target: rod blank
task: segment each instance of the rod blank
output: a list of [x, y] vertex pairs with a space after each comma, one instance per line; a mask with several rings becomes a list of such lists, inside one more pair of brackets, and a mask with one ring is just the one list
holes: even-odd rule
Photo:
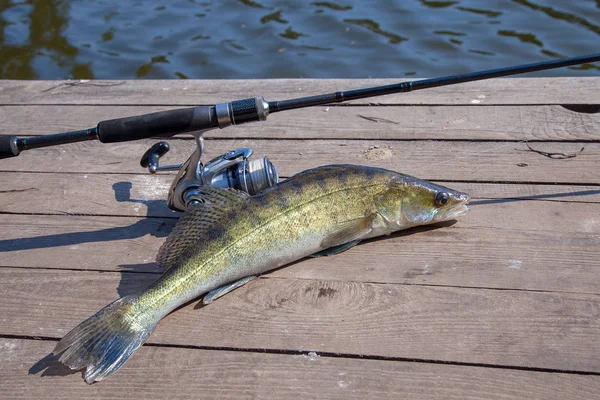
[[481, 80], [600, 61], [600, 53], [589, 55], [535, 63], [483, 71], [374, 87], [265, 103], [262, 97], [235, 101], [214, 106], [200, 106], [192, 108], [166, 111], [131, 117], [102, 121], [94, 128], [57, 134], [27, 138], [18, 138], [14, 136], [0, 136], [0, 159], [18, 156], [21, 151], [36, 148], [96, 139], [104, 143], [120, 142], [160, 136], [166, 137], [185, 132], [204, 130], [266, 119], [267, 113], [276, 112], [332, 103], [342, 102], [370, 97], [450, 85]]
[[376, 87], [327, 94], [280, 101], [269, 102], [269, 113], [338, 102], [342, 102], [359, 99], [390, 94], [408, 92], [423, 89], [450, 85], [487, 79], [545, 70], [600, 61], [600, 53], [589, 55], [548, 61], [476, 72], [421, 80]]

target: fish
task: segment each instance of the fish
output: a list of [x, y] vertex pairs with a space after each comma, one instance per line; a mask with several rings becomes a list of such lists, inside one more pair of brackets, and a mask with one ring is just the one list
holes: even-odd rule
[[261, 274], [309, 256], [318, 257], [336, 255], [357, 245], [360, 241], [416, 226], [451, 220], [468, 212], [469, 195], [410, 176], [383, 169], [354, 165], [328, 165], [304, 171], [253, 196], [244, 192], [207, 185], [202, 186], [197, 190], [205, 202], [189, 207], [180, 218], [158, 252], [157, 263], [166, 269], [160, 277], [145, 289], [118, 299], [75, 327], [58, 342], [53, 353], [60, 356], [59, 361], [76, 370], [85, 368], [84, 380], [90, 384], [104, 379], [119, 369], [148, 338], [162, 318], [180, 306], [204, 295], [203, 302], [207, 304], [250, 281]]

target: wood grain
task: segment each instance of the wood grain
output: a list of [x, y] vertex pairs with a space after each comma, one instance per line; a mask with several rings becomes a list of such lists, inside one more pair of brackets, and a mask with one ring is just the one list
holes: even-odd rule
[[[415, 229], [365, 243], [337, 256], [305, 260], [275, 272], [273, 276], [290, 278], [343, 280], [365, 282], [399, 283], [543, 290], [600, 294], [597, 250], [600, 246], [600, 222], [597, 204], [522, 201], [473, 205], [470, 213], [451, 226]], [[0, 265], [21, 267], [85, 269], [113, 271], [128, 270], [143, 272], [160, 272], [154, 263], [155, 254], [175, 223], [176, 219], [86, 216], [34, 215], [0, 215], [0, 225], [6, 229], [0, 230]]]
[[[276, 279], [258, 279], [199, 310], [192, 303], [167, 316], [147, 342], [160, 344], [324, 352], [363, 356], [390, 357], [577, 371], [600, 372], [598, 333], [600, 326], [600, 296], [594, 295], [413, 286], [318, 280]], [[0, 269], [0, 313], [7, 321], [0, 328], [0, 334], [61, 337], [74, 326], [119, 296], [134, 293], [149, 284], [153, 277], [145, 274], [123, 274], [88, 272]]]
[[[206, 141], [206, 160], [239, 147], [253, 147], [256, 157], [267, 156], [276, 166], [281, 176], [290, 176], [303, 170], [327, 164], [350, 163], [390, 169], [427, 180], [440, 180], [556, 183], [567, 184], [600, 184], [600, 163], [596, 162], [600, 154], [600, 143], [573, 143], [547, 142], [530, 144], [534, 149], [547, 152], [577, 153], [584, 146], [584, 151], [572, 159], [552, 159], [529, 150], [525, 143], [418, 141], [348, 140], [270, 140], [212, 139]], [[106, 145], [96, 142], [86, 142], [32, 150], [14, 158], [1, 160], [0, 171], [76, 173], [143, 173], [144, 169], [139, 166], [139, 158], [157, 140], [143, 140], [137, 142]], [[170, 141], [172, 150], [164, 157], [163, 165], [184, 162], [196, 146], [192, 140], [175, 139]]]
[[179, 214], [169, 209], [166, 202], [170, 186], [175, 175], [125, 174], [70, 174], [6, 172], [0, 175], [0, 212], [19, 213], [30, 213], [35, 210], [41, 214], [74, 215], [105, 215], [145, 217], [143, 216], [179, 218]]
[[[538, 105], [526, 106], [519, 105], [478, 107], [476, 106], [451, 106], [321, 107], [301, 109], [288, 113], [275, 113], [264, 123], [248, 124], [215, 131], [209, 135], [218, 138], [322, 139], [398, 139], [519, 140], [599, 140], [600, 136], [596, 128], [600, 122], [600, 113], [592, 114], [574, 112], [558, 105], [542, 106]], [[177, 108], [161, 106], [117, 106], [107, 107], [71, 105], [61, 106], [52, 105], [42, 106], [0, 106], [0, 135], [43, 135], [97, 126], [99, 121]], [[31, 118], [32, 115], [40, 115], [44, 118]]]
[[[180, 215], [167, 208], [166, 199], [174, 175], [124, 174], [63, 174], [47, 173], [3, 172], [0, 176], [0, 212], [28, 214], [34, 212], [41, 214], [74, 215], [96, 215], [168, 217], [176, 218]], [[481, 204], [494, 204], [501, 201], [541, 200], [563, 202], [577, 202], [600, 203], [600, 187], [596, 186], [509, 184], [496, 184], [455, 182], [446, 185], [469, 194]]]
[[[407, 79], [283, 79], [261, 80], [153, 80], [95, 81], [22, 81], [0, 80], [0, 105], [30, 104], [133, 105], [191, 105], [212, 104], [257, 96], [262, 96], [271, 101], [405, 82]], [[462, 105], [533, 104], [598, 104], [598, 92], [600, 88], [600, 79], [593, 77], [555, 77], [549, 78], [517, 78], [495, 79], [378, 97], [350, 102], [354, 104], [441, 104]]]
[[[89, 142], [29, 151], [14, 159], [0, 160], [0, 389], [9, 398], [163, 398], [167, 397], [272, 398], [586, 398], [600, 398], [599, 321], [600, 176], [599, 101], [600, 78], [512, 78], [486, 81], [362, 100], [347, 104], [272, 114], [267, 123], [246, 125], [207, 133], [207, 159], [238, 147], [253, 147], [257, 156], [268, 155], [283, 177], [323, 164], [349, 163], [388, 168], [469, 192], [474, 198], [471, 213], [452, 225], [417, 229], [366, 242], [338, 256], [304, 260], [271, 273], [200, 309], [193, 302], [167, 317], [150, 338], [150, 344], [175, 347], [144, 346], [120, 372], [101, 384], [85, 386], [79, 373], [70, 374], [47, 355], [58, 337], [117, 297], [143, 289], [159, 275], [153, 257], [178, 217], [164, 205], [173, 172], [150, 176], [139, 166], [139, 158], [157, 139], [111, 145]], [[0, 135], [40, 135], [93, 126], [101, 120], [199, 104], [211, 104], [260, 95], [276, 100], [397, 82], [390, 80], [124, 81], [0, 81]], [[162, 165], [183, 162], [194, 148], [193, 141], [183, 137], [170, 140], [172, 151], [161, 160]], [[578, 153], [576, 157], [557, 160], [529, 150], [524, 141], [540, 152]], [[49, 338], [45, 340], [9, 339], [1, 336]], [[539, 368], [553, 373], [500, 367]], [[306, 354], [264, 354], [265, 350]], [[308, 357], [307, 351], [317, 351], [322, 356]]]
[[154, 262], [158, 248], [171, 230], [177, 220], [169, 218], [126, 218], [95, 216], [48, 216], [42, 215], [30, 216], [3, 214], [0, 217], [2, 229], [0, 233], [0, 261], [3, 265], [24, 267], [28, 265], [45, 268], [96, 269], [109, 271], [119, 269], [153, 272], [159, 271]]
[[475, 398], [498, 399], [561, 399], [586, 400], [600, 396], [600, 380], [598, 376], [585, 376], [447, 365], [334, 358], [320, 356], [263, 354], [144, 346], [115, 374], [105, 381], [89, 386], [84, 383], [79, 373], [68, 370], [51, 356], [44, 358], [53, 348], [54, 342], [11, 339], [0, 339], [0, 347], [3, 367], [0, 371], [0, 391], [19, 399], [58, 398], [63, 399], [136, 397], [145, 399], [186, 398], [252, 399], [256, 398], [287, 399], [294, 397], [328, 399], [396, 398], [411, 399], [456, 399]]

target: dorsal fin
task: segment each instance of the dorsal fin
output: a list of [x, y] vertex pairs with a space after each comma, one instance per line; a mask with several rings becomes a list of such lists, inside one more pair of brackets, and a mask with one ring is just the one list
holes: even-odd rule
[[159, 250], [156, 259], [158, 265], [163, 267], [170, 268], [176, 264], [180, 257], [201, 235], [204, 232], [223, 219], [223, 216], [233, 208], [237, 207], [250, 196], [246, 193], [233, 189], [225, 189], [209, 185], [205, 185], [198, 188], [199, 196], [207, 202], [190, 206], [183, 214]]

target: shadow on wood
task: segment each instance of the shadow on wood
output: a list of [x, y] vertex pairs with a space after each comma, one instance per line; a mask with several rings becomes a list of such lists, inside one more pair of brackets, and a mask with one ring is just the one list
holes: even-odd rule
[[58, 361], [61, 356], [50, 353], [46, 356], [40, 360], [29, 369], [29, 375], [35, 375], [42, 372], [41, 377], [49, 376], [65, 376], [74, 374], [79, 373], [83, 373], [78, 370], [73, 370]]
[[[158, 273], [151, 273], [145, 272], [154, 265], [157, 265], [154, 263], [148, 263], [146, 264], [140, 264], [120, 265], [121, 270], [121, 279], [117, 288], [117, 291], [120, 297], [136, 293], [143, 290], [158, 278], [162, 273], [162, 271]], [[143, 270], [144, 272], [138, 272]]]
[[177, 216], [179, 215], [168, 208], [166, 200], [155, 200], [133, 199], [131, 197], [132, 182], [122, 181], [113, 184], [112, 187], [114, 191], [115, 199], [118, 202], [126, 202], [145, 205], [147, 208], [146, 216], [150, 217], [155, 216], [160, 216], [173, 214]]
[[552, 199], [565, 197], [582, 196], [595, 195], [600, 194], [600, 189], [598, 190], [590, 190], [570, 192], [547, 194], [543, 194], [530, 196], [526, 196], [505, 198], [482, 200], [478, 200], [470, 202], [468, 206], [473, 206], [491, 204], [506, 203], [522, 201]]
[[[151, 235], [160, 238], [168, 236], [177, 220], [167, 221], [163, 219], [147, 218], [140, 220], [132, 225], [92, 231], [65, 233], [27, 238], [22, 238], [3, 240], [0, 241], [0, 252], [4, 252], [65, 246], [80, 244], [85, 243], [117, 241], [127, 239], [134, 239], [147, 235]], [[161, 209], [166, 207], [166, 200], [152, 200], [148, 201], [131, 199], [130, 192], [132, 186], [131, 182], [119, 182], [112, 185], [115, 192], [115, 199], [119, 202], [132, 202], [145, 204], [148, 208], [147, 215], [157, 215], [156, 209]]]
[[112, 228], [94, 231], [66, 233], [26, 238], [9, 239], [0, 241], [0, 252], [4, 252], [65, 246], [87, 243], [117, 241], [127, 239], [133, 239], [142, 237], [148, 234], [160, 238], [168, 236], [175, 223], [176, 220], [170, 223], [157, 219], [143, 219], [132, 225]]
[[600, 112], [600, 104], [570, 104], [565, 105], [560, 105], [563, 107], [568, 110], [576, 112], [589, 114], [593, 113], [597, 113]]

